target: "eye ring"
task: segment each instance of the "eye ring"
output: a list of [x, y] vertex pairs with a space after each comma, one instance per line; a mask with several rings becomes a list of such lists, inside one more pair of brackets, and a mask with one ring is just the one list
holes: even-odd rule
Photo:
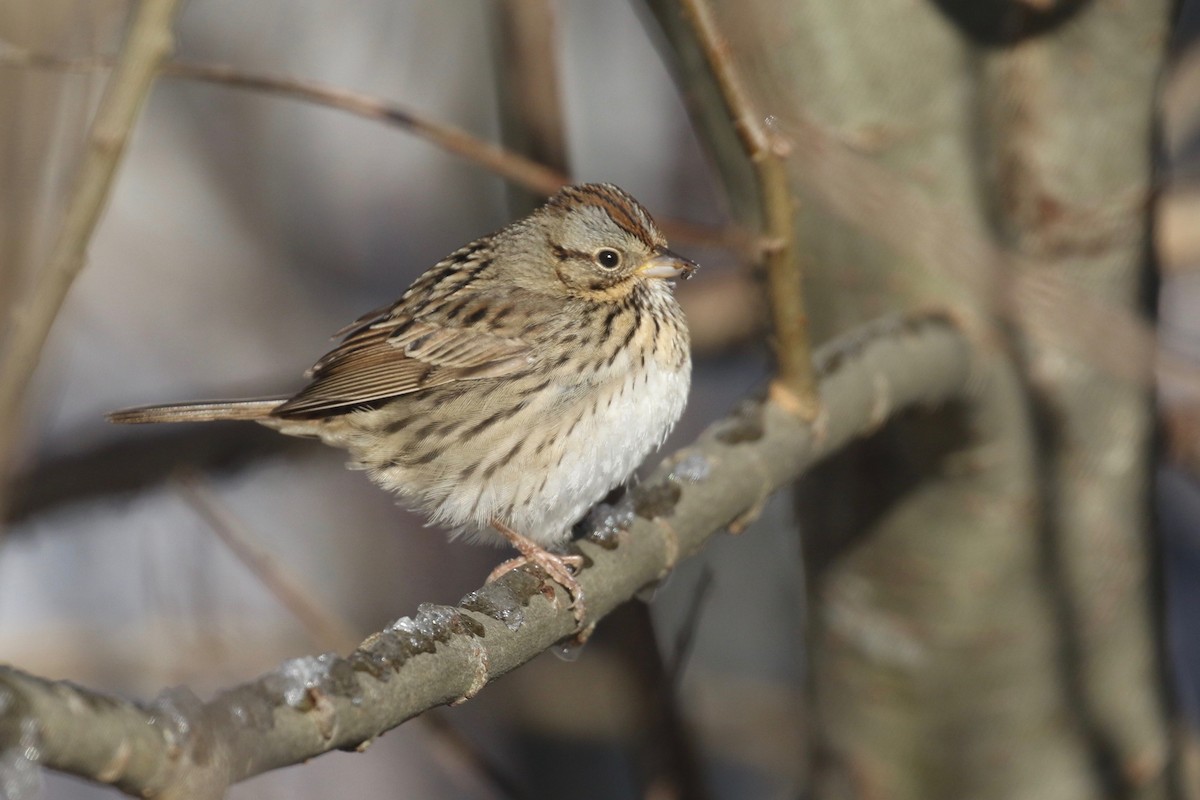
[[620, 251], [610, 248], [600, 248], [594, 254], [593, 258], [596, 264], [602, 268], [608, 270], [613, 270], [620, 266], [622, 259]]

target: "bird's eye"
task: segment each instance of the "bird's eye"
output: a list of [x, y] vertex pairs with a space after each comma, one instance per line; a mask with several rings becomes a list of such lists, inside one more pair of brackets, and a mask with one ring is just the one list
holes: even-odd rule
[[594, 255], [594, 259], [597, 264], [603, 268], [609, 270], [617, 268], [621, 262], [621, 254], [616, 250], [609, 248], [600, 248]]

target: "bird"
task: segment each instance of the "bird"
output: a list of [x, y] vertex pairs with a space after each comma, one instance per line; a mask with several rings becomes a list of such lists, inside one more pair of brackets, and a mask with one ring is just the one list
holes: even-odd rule
[[423, 273], [397, 301], [364, 315], [334, 334], [337, 344], [307, 371], [308, 384], [292, 396], [150, 405], [114, 411], [107, 416], [114, 423], [172, 423], [235, 420], [255, 422], [287, 435], [312, 438], [350, 452], [349, 468], [364, 470], [371, 480], [438, 525], [477, 541], [512, 545], [520, 555], [496, 567], [488, 581], [526, 563], [536, 564], [565, 589], [577, 621], [584, 622], [583, 592], [576, 577], [583, 560], [561, 552], [571, 539], [573, 525], [612, 490], [626, 482], [646, 457], [660, 446], [683, 413], [690, 387], [691, 361], [688, 328], [673, 290], [675, 280], [692, 278], [698, 264], [674, 252], [647, 210], [627, 192], [607, 182], [565, 186], [532, 213], [457, 250]]

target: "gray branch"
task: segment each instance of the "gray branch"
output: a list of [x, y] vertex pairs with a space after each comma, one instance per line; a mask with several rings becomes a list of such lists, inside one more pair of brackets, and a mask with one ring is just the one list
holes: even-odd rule
[[[422, 605], [415, 618], [404, 618], [371, 637], [346, 658], [331, 654], [290, 660], [275, 671], [202, 702], [187, 690], [173, 690], [150, 705], [115, 699], [71, 684], [50, 681], [0, 666], [0, 753], [111, 785], [136, 796], [220, 798], [229, 784], [336, 749], [362, 749], [380, 734], [433, 707], [468, 700], [490, 682], [576, 632], [564, 591], [531, 572], [515, 571], [465, 597], [458, 608]], [[897, 412], [913, 406], [937, 404], [965, 396], [973, 365], [965, 336], [944, 316], [932, 314], [873, 324], [821, 348], [816, 355], [823, 412], [811, 426], [769, 403], [747, 399], [735, 413], [711, 426], [697, 442], [670, 457], [620, 505], [593, 511], [594, 536], [577, 544], [588, 564], [579, 576], [592, 624], [668, 573], [684, 557], [699, 550], [718, 530], [740, 530], [770, 493], [796, 479], [816, 461], [877, 428]]]

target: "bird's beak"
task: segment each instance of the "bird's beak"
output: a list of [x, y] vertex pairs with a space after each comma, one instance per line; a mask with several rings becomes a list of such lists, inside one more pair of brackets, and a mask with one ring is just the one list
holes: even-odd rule
[[671, 279], [681, 278], [685, 280], [689, 279], [698, 268], [696, 263], [669, 250], [663, 248], [642, 264], [638, 271], [644, 278]]

